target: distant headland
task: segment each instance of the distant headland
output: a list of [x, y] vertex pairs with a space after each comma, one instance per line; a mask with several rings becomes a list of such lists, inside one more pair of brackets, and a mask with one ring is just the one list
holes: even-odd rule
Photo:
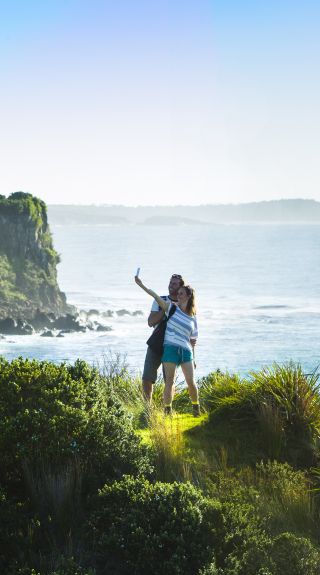
[[17, 192], [7, 197], [0, 195], [0, 334], [21, 335], [28, 335], [38, 331], [47, 336], [58, 335], [62, 338], [64, 331], [84, 331], [88, 329], [108, 331], [109, 327], [99, 324], [95, 319], [98, 312], [91, 317], [85, 312], [79, 312], [74, 306], [68, 305], [65, 294], [59, 289], [57, 278], [57, 265], [60, 259], [54, 248], [48, 221], [46, 204], [42, 200], [27, 193]]
[[264, 223], [315, 223], [320, 222], [320, 202], [307, 199], [284, 199], [277, 200], [238, 204], [213, 204], [194, 206], [142, 206], [134, 207], [111, 205], [48, 205], [48, 212], [51, 224], [62, 225], [82, 224], [101, 225], [141, 224], [146, 225], [188, 225]]

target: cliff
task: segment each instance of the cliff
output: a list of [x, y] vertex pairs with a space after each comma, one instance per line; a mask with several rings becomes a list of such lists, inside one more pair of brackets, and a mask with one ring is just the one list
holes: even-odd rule
[[45, 203], [29, 194], [21, 192], [17, 192], [8, 197], [0, 195], [0, 318], [9, 317], [24, 319], [32, 319], [37, 309], [45, 313], [64, 314], [72, 309], [66, 304], [66, 295], [59, 290], [56, 266], [59, 261], [59, 257], [53, 246], [52, 239], [47, 218], [47, 211]]

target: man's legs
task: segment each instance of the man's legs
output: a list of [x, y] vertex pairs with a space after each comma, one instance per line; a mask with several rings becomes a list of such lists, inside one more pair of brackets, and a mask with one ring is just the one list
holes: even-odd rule
[[150, 404], [152, 400], [153, 386], [157, 378], [157, 371], [161, 363], [161, 357], [152, 351], [150, 347], [148, 347], [145, 359], [143, 375], [142, 376], [142, 383], [143, 393], [145, 400]]
[[151, 403], [152, 399], [153, 389], [153, 382], [148, 381], [143, 379], [142, 381], [143, 395], [145, 400], [149, 403]]

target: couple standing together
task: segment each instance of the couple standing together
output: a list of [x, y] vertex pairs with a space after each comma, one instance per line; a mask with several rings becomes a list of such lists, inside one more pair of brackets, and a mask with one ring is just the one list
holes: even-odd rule
[[163, 398], [165, 414], [171, 415], [172, 411], [172, 403], [174, 392], [175, 375], [177, 367], [181, 366], [187, 385], [192, 405], [193, 415], [197, 417], [200, 413], [198, 390], [194, 376], [194, 350], [198, 333], [196, 316], [195, 295], [193, 288], [185, 284], [181, 275], [175, 274], [170, 278], [168, 289], [170, 295], [161, 297], [152, 290], [146, 287], [137, 275], [134, 282], [155, 299], [147, 322], [150, 327], [156, 327], [161, 321], [166, 320], [166, 325], [163, 350], [162, 356], [156, 353], [148, 346], [144, 367], [143, 378], [142, 376], [144, 396], [151, 403], [153, 386], [157, 378], [157, 372], [161, 362], [163, 366], [165, 385]]

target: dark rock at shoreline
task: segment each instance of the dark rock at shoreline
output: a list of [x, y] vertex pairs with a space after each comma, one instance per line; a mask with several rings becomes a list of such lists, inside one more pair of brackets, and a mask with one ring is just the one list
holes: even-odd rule
[[90, 309], [87, 313], [87, 314], [89, 317], [93, 315], [98, 315], [100, 314], [99, 310], [94, 309]]
[[108, 310], [104, 312], [102, 312], [101, 316], [102, 314], [102, 318], [103, 317], [109, 318], [114, 316], [114, 312], [112, 310]]
[[66, 314], [68, 315], [58, 317], [52, 324], [52, 328], [54, 329], [63, 330], [70, 330], [76, 332], [85, 332], [86, 330], [86, 326], [81, 323], [80, 322], [78, 318], [70, 314]]
[[46, 328], [56, 320], [56, 318], [55, 314], [51, 313], [45, 313], [39, 310], [37, 310], [31, 321], [33, 326], [35, 330], [40, 330]]
[[109, 326], [105, 326], [101, 324], [97, 324], [96, 329], [97, 332], [101, 332], [112, 331], [112, 328]]
[[130, 315], [130, 312], [128, 310], [124, 309], [119, 309], [121, 310], [117, 310], [116, 313], [117, 315], [121, 317], [122, 316], [126, 315]]
[[102, 324], [96, 321], [89, 320], [85, 312], [80, 315], [82, 316], [69, 314], [57, 317], [53, 314], [46, 314], [38, 310], [34, 317], [28, 322], [24, 320], [10, 317], [0, 320], [0, 334], [9, 335], [30, 335], [42, 331], [41, 336], [50, 337], [49, 332], [51, 332], [53, 338], [55, 330], [59, 331], [62, 338], [64, 334], [77, 332], [96, 331], [103, 332], [112, 331], [111, 327]]
[[2, 334], [13, 335], [29, 335], [34, 333], [34, 329], [32, 325], [25, 321], [20, 319], [16, 320], [10, 317], [0, 320], [0, 331]]

